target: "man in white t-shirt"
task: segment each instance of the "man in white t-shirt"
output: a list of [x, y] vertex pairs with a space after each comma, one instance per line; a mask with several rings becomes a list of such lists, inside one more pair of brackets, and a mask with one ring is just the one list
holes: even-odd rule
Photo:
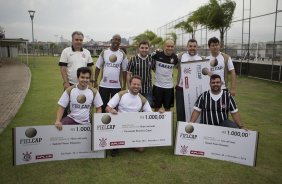
[[[96, 64], [94, 86], [97, 87], [97, 80], [101, 69], [103, 69], [101, 80], [99, 86], [99, 91], [101, 95], [104, 104], [102, 107], [102, 112], [105, 112], [105, 109], [109, 99], [122, 89], [126, 89], [126, 83], [127, 67], [128, 61], [126, 56], [124, 52], [120, 49], [119, 48], [121, 42], [121, 38], [120, 35], [114, 35], [111, 40], [111, 47], [101, 52], [98, 59]], [[123, 81], [123, 86], [122, 84]]]
[[177, 84], [175, 88], [176, 103], [177, 121], [186, 121], [185, 109], [184, 105], [183, 86], [183, 82], [181, 74], [181, 62], [188, 62], [186, 61], [192, 62], [198, 60], [202, 60], [202, 57], [198, 55], [197, 50], [198, 52], [198, 48], [197, 41], [194, 39], [190, 39], [187, 43], [187, 52], [182, 53], [178, 54], [179, 63], [178, 64], [178, 69]]
[[[216, 74], [220, 76], [222, 81], [222, 89], [226, 89], [228, 88], [228, 90], [232, 96], [235, 96], [236, 92], [236, 75], [234, 66], [230, 56], [229, 56], [226, 54], [220, 52], [220, 46], [218, 38], [214, 37], [213, 37], [209, 39], [208, 44], [210, 51], [211, 55], [206, 58], [209, 59], [210, 59], [211, 65], [210, 72], [211, 70], [212, 74]], [[231, 76], [231, 85], [228, 86], [230, 87], [227, 87], [228, 74], [232, 75]]]
[[[77, 71], [78, 84], [71, 86], [65, 90], [58, 102], [59, 106], [56, 119], [55, 126], [60, 130], [62, 129], [62, 125], [90, 125], [91, 115], [91, 107], [94, 106], [96, 107], [96, 112], [99, 113], [101, 112], [101, 107], [103, 104], [101, 97], [98, 91], [94, 88], [89, 86], [91, 75], [91, 70], [87, 67], [80, 67]], [[65, 108], [69, 105], [70, 107], [70, 113], [66, 117], [62, 118]]]
[[[72, 33], [72, 46], [70, 47], [65, 48], [62, 52], [59, 63], [61, 73], [63, 81], [63, 85], [64, 89], [66, 89], [70, 86], [78, 83], [78, 81], [76, 75], [77, 69], [81, 67], [88, 67], [91, 71], [92, 74], [93, 72], [93, 68], [92, 70], [93, 62], [90, 53], [87, 49], [82, 48], [83, 41], [84, 37], [83, 33], [79, 31], [76, 31]], [[93, 75], [91, 79], [92, 81], [93, 77]]]
[[[127, 91], [122, 91], [114, 95], [112, 99], [108, 102], [106, 109], [106, 112], [109, 112], [113, 114], [117, 114], [118, 112], [122, 113], [127, 112], [142, 112], [140, 111], [147, 112], [152, 112], [152, 110], [149, 103], [139, 92], [141, 88], [142, 78], [137, 75], [130, 77], [128, 89]], [[118, 149], [113, 149], [111, 155], [115, 157], [118, 152]], [[144, 148], [136, 148], [137, 151], [142, 152], [144, 151]], [[118, 110], [115, 109], [117, 106]]]

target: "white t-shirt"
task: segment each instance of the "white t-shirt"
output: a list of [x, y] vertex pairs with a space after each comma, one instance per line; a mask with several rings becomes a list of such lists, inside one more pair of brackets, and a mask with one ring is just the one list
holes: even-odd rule
[[[99, 107], [103, 105], [103, 103], [100, 95], [98, 91], [97, 92], [93, 101], [93, 91], [89, 89], [81, 90], [76, 86], [76, 87], [72, 89], [70, 93], [70, 98], [67, 92], [65, 91], [61, 97], [58, 102], [59, 105], [65, 108], [66, 108], [69, 103], [70, 103], [70, 113], [68, 116], [78, 123], [83, 124], [90, 124], [90, 108], [93, 104], [95, 107]], [[78, 96], [82, 97], [79, 100]], [[83, 95], [86, 98], [83, 100]]]
[[[181, 62], [185, 62], [190, 61], [188, 62], [198, 60], [202, 60], [202, 57], [197, 54], [193, 56], [189, 55], [189, 53], [187, 52], [183, 54], [181, 58]], [[183, 87], [183, 82], [181, 74], [181, 71], [178, 71], [180, 75], [178, 86], [181, 87]]]
[[[214, 74], [216, 74], [220, 76], [221, 78], [222, 83], [223, 81], [222, 89], [226, 89], [224, 74], [225, 65], [224, 62], [224, 58], [222, 54], [220, 53], [216, 58], [218, 62], [218, 65], [214, 67], [210, 67], [210, 71]], [[234, 70], [234, 66], [232, 61], [230, 57], [229, 58], [227, 63], [228, 71]], [[215, 57], [214, 57], [210, 55], [206, 58], [211, 60], [209, 61], [215, 60]]]
[[82, 51], [74, 51], [73, 52], [72, 47], [66, 47], [62, 52], [59, 63], [67, 63], [67, 73], [69, 81], [72, 84], [76, 84], [78, 83], [77, 74], [77, 69], [81, 67], [87, 67], [87, 64], [93, 63], [90, 53], [87, 49], [83, 49]]
[[121, 88], [120, 79], [120, 74], [121, 70], [126, 71], [128, 63], [128, 59], [124, 56], [123, 52], [119, 50], [115, 51], [109, 50], [111, 49], [106, 49], [103, 53], [103, 57], [100, 53], [100, 55], [95, 66], [100, 69], [103, 67], [103, 75], [100, 84], [101, 87], [112, 88]]
[[[142, 106], [142, 102], [141, 98], [137, 95], [135, 95], [131, 94], [128, 90], [128, 93], [125, 93], [120, 100], [118, 93], [114, 95], [108, 103], [107, 105], [112, 108], [115, 108], [118, 104], [118, 112], [138, 112], [141, 110]], [[147, 100], [143, 107], [143, 112], [152, 112], [152, 110]]]

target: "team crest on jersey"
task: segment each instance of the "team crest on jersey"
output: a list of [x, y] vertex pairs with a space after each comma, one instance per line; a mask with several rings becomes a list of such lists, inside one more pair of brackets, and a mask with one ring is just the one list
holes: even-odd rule
[[84, 53], [82, 53], [82, 57], [85, 58], [86, 57]]
[[221, 108], [224, 109], [226, 108], [226, 105], [225, 104], [221, 104]]
[[170, 60], [170, 63], [174, 63], [174, 59], [172, 57]]
[[190, 68], [185, 68], [184, 71], [185, 74], [189, 74], [187, 73], [191, 74], [191, 68], [189, 67]]

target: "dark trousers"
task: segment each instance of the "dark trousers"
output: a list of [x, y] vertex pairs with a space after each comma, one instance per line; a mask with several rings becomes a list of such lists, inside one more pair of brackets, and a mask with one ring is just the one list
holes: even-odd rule
[[103, 102], [102, 109], [102, 113], [103, 113], [107, 112], [105, 110], [110, 99], [111, 98], [117, 93], [122, 90], [120, 89], [122, 88], [111, 88], [99, 87], [99, 92], [101, 96]]
[[182, 121], [186, 122], [186, 118], [185, 111], [184, 101], [183, 88], [179, 87], [176, 87], [175, 93], [176, 99], [176, 107], [177, 121]]

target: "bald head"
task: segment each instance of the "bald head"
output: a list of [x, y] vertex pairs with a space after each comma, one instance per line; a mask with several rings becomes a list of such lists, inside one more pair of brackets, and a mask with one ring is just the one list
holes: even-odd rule
[[174, 41], [170, 39], [165, 41], [164, 50], [165, 55], [170, 56], [173, 54], [174, 50]]
[[114, 34], [111, 40], [111, 50], [115, 51], [118, 50], [121, 42], [121, 36], [119, 34], [115, 34], [115, 36]]

